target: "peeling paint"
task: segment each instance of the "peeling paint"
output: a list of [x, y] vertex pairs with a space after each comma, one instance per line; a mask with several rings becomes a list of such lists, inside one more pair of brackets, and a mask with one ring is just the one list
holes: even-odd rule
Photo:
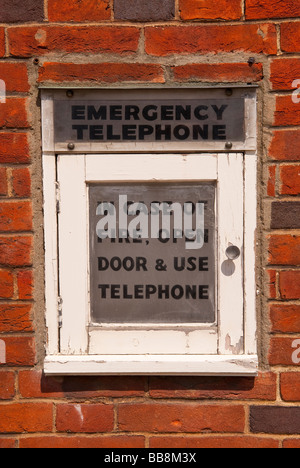
[[225, 349], [232, 352], [232, 354], [242, 354], [243, 352], [244, 344], [244, 340], [243, 336], [241, 336], [239, 341], [234, 345], [232, 345], [231, 341], [231, 337], [227, 333], [225, 340]]

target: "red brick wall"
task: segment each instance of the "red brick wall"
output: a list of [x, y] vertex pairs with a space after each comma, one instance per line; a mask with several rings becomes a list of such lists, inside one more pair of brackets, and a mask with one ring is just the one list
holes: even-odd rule
[[[2, 0], [0, 11], [0, 78], [6, 82], [7, 100], [0, 108], [0, 338], [6, 344], [6, 364], [0, 364], [0, 447], [300, 447], [300, 362], [299, 342], [300, 336], [300, 104], [292, 84], [300, 78], [300, 0], [294, 0], [133, 0]], [[42, 191], [39, 84], [74, 84], [97, 85], [139, 83], [175, 83], [258, 83], [261, 89], [259, 112], [259, 174], [258, 285], [261, 289], [258, 299], [258, 321], [260, 350], [260, 372], [258, 378], [178, 377], [135, 377], [47, 378], [42, 373], [45, 337], [44, 306]]]

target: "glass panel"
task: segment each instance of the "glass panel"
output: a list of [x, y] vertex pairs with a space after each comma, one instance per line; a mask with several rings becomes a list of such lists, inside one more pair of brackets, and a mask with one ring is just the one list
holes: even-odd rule
[[215, 323], [215, 270], [216, 248], [215, 196], [216, 188], [214, 183], [195, 184], [163, 184], [89, 185], [90, 247], [90, 271], [91, 317], [92, 323], [156, 323], [160, 324], [201, 323]]

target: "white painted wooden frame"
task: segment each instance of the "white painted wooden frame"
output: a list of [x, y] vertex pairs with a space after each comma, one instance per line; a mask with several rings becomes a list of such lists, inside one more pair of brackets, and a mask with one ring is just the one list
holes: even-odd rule
[[[54, 155], [44, 155], [45, 234], [46, 266], [46, 300], [48, 337], [47, 356], [45, 362], [45, 372], [49, 374], [175, 374], [212, 375], [255, 375], [257, 371], [256, 339], [255, 280], [256, 175], [256, 153], [242, 154], [220, 154], [211, 155], [69, 155], [59, 156], [57, 168]], [[89, 329], [88, 266], [88, 229], [87, 186], [89, 182], [119, 182], [124, 181], [191, 181], [216, 180], [218, 189], [218, 289], [218, 321], [215, 327], [191, 327], [189, 340], [194, 342], [193, 354], [188, 354], [185, 341], [181, 355], [172, 347], [157, 348], [153, 354], [144, 354], [148, 349], [142, 348], [135, 354], [123, 354], [132, 340], [132, 329], [122, 335], [122, 344], [115, 340], [111, 343], [117, 329]], [[225, 251], [229, 243], [239, 246], [244, 254], [235, 263], [235, 272], [231, 274], [234, 265], [226, 260]], [[163, 343], [171, 343], [166, 333], [177, 333], [181, 340], [183, 332], [179, 328], [171, 330], [158, 326], [154, 331], [156, 339], [160, 333]], [[57, 191], [56, 169], [60, 183], [60, 221], [59, 232], [60, 254], [58, 259]], [[127, 168], [139, 158], [134, 171]], [[142, 333], [145, 339], [145, 330], [136, 328], [133, 333]], [[59, 334], [60, 310], [62, 310], [62, 327]], [[70, 268], [76, 251], [76, 264]], [[60, 296], [64, 301], [59, 308]], [[99, 341], [99, 333], [102, 334], [103, 341]], [[149, 342], [153, 341], [148, 333]]]

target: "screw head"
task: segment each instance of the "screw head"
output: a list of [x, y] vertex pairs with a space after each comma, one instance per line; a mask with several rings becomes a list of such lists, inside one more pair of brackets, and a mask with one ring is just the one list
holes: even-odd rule
[[229, 150], [232, 149], [233, 145], [233, 143], [231, 142], [227, 142], [226, 141], [225, 148]]
[[226, 252], [225, 252], [228, 259], [233, 261], [238, 259], [240, 257], [241, 253], [240, 249], [237, 246], [231, 245], [226, 249]]
[[68, 146], [69, 151], [70, 150], [74, 150], [75, 148], [75, 144], [73, 143], [69, 143]]
[[233, 90], [231, 88], [227, 88], [225, 91], [226, 96], [228, 96], [229, 97], [233, 95]]
[[66, 97], [72, 98], [74, 95], [74, 91], [72, 90], [67, 90], [66, 95], [68, 96]]

